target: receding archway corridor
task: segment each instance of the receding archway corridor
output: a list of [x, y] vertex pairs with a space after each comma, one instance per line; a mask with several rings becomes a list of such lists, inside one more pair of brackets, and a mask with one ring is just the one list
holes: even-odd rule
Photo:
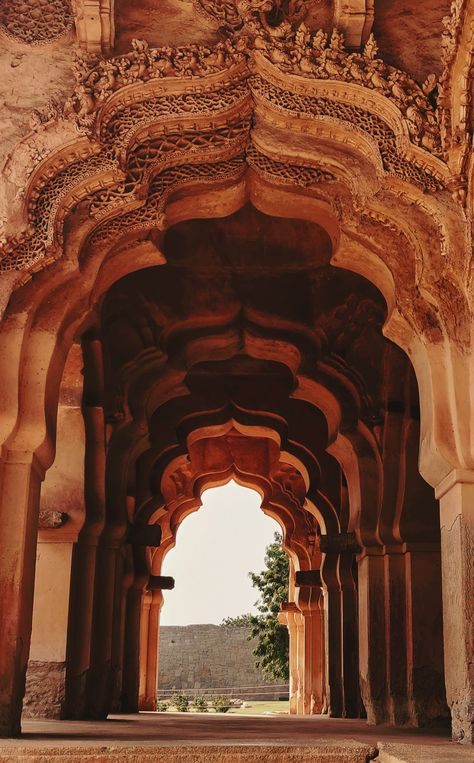
[[[234, 480], [259, 492], [262, 509], [279, 524], [290, 561], [289, 599], [280, 615], [290, 635], [290, 713], [299, 715], [327, 713], [332, 717], [367, 717], [368, 723], [419, 726], [445, 723], [449, 715], [445, 701], [440, 580], [439, 509], [433, 493], [418, 472], [419, 407], [417, 383], [409, 358], [381, 334], [387, 306], [379, 290], [364, 277], [328, 264], [332, 241], [319, 224], [265, 215], [248, 205], [223, 219], [186, 221], [170, 228], [162, 243], [166, 264], [131, 272], [105, 289], [78, 344], [71, 348], [60, 388], [56, 458], [43, 488], [32, 644], [25, 708], [28, 715], [50, 714], [72, 719], [103, 719], [113, 710], [156, 709], [157, 650], [162, 592], [170, 583], [161, 566], [185, 518], [200, 507], [205, 490]], [[55, 591], [59, 551], [70, 569], [64, 579], [56, 629], [45, 640], [43, 613]], [[60, 499], [64, 514], [53, 511]]]
[[[474, 303], [472, 253], [474, 210], [473, 111], [474, 5], [464, 0], [352, 0], [134, 0], [0, 0], [2, 135], [0, 177], [0, 736], [10, 740], [33, 728], [54, 734], [110, 735], [113, 727], [182, 739], [171, 717], [138, 714], [157, 708], [158, 642], [163, 593], [174, 584], [163, 562], [207, 491], [234, 481], [258, 494], [262, 512], [278, 524], [289, 563], [288, 595], [277, 617], [289, 636], [290, 718], [253, 721], [215, 720], [225, 733], [299, 734], [332, 728], [361, 734], [423, 738], [420, 728], [449, 729], [453, 740], [469, 748], [474, 741], [474, 433]], [[188, 739], [200, 737], [200, 719], [186, 720]], [[40, 717], [64, 726], [37, 727]]]

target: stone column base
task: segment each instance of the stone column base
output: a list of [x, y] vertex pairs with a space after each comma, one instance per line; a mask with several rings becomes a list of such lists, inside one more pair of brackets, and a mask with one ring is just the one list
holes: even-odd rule
[[23, 705], [23, 717], [31, 718], [61, 719], [65, 697], [66, 662], [30, 661], [27, 670], [25, 695]]

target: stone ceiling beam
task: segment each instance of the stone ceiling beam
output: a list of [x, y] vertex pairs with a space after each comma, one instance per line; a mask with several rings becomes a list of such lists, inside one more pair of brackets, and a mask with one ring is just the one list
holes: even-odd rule
[[81, 47], [91, 54], [100, 54], [109, 55], [113, 50], [115, 38], [115, 21], [114, 12], [115, 0], [72, 0], [75, 19], [77, 39]]
[[374, 0], [335, 0], [334, 5], [334, 26], [344, 34], [345, 43], [348, 48], [358, 48], [366, 42], [371, 32], [374, 21]]

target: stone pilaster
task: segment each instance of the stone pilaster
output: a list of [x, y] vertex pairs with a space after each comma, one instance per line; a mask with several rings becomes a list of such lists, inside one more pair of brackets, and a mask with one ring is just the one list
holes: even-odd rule
[[443, 616], [445, 672], [447, 700], [451, 710], [453, 739], [467, 743], [474, 743], [474, 471], [452, 471], [438, 486], [436, 493], [440, 501], [442, 577], [443, 587]]

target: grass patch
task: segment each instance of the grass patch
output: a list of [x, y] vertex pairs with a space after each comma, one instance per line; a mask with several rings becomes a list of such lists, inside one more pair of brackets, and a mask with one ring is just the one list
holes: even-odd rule
[[289, 700], [273, 701], [253, 701], [249, 700], [247, 703], [248, 707], [232, 708], [228, 711], [231, 714], [253, 714], [276, 713], [289, 713]]

